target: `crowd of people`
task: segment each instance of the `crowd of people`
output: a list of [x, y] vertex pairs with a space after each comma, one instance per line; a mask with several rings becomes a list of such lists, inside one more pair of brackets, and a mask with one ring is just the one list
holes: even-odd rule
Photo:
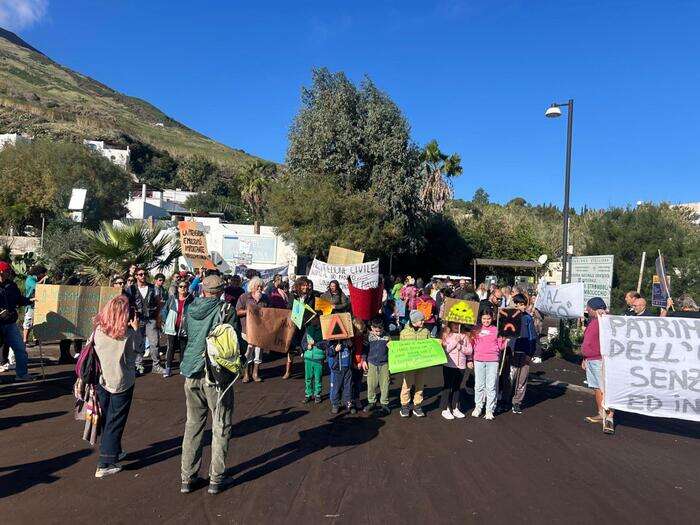
[[[127, 420], [136, 377], [146, 372], [149, 358], [151, 372], [169, 379], [176, 371], [175, 353], [179, 353], [179, 374], [183, 376], [187, 414], [182, 451], [182, 493], [192, 492], [201, 463], [204, 430], [209, 412], [212, 417], [212, 457], [209, 473], [209, 493], [219, 493], [224, 484], [225, 462], [232, 422], [234, 391], [213, 378], [207, 340], [215, 327], [224, 324], [232, 327], [243, 360], [242, 383], [262, 383], [260, 368], [266, 349], [248, 343], [246, 318], [253, 307], [292, 308], [295, 299], [315, 310], [317, 296], [327, 300], [335, 313], [352, 312], [352, 304], [338, 281], [331, 281], [326, 290], [317, 291], [308, 277], [287, 278], [277, 274], [267, 283], [252, 269], [243, 276], [223, 276], [217, 270], [180, 271], [167, 280], [162, 273], [151, 277], [148, 271], [133, 265], [127, 274], [114, 276], [111, 284], [121, 292], [98, 313], [90, 343], [102, 365], [98, 396], [102, 411], [102, 436], [97, 478], [120, 472], [121, 439]], [[323, 371], [328, 368], [330, 412], [390, 414], [389, 340], [439, 339], [447, 360], [442, 367], [443, 387], [439, 397], [440, 415], [447, 420], [466, 418], [461, 397], [466, 375], [474, 374], [474, 407], [470, 415], [492, 420], [502, 411], [522, 414], [530, 366], [541, 360], [542, 317], [535, 307], [536, 293], [524, 287], [500, 287], [483, 283], [475, 288], [466, 278], [457, 281], [434, 279], [427, 284], [410, 276], [384, 279], [382, 306], [369, 322], [353, 318], [353, 336], [343, 340], [324, 340], [318, 315], [311, 317], [294, 335], [287, 353], [284, 379], [290, 378], [295, 357], [304, 361], [304, 403], [323, 403]], [[24, 295], [19, 293], [8, 264], [0, 262], [0, 335], [14, 351], [18, 381], [29, 380], [25, 344], [30, 334], [34, 288], [46, 276], [44, 268], [34, 268]], [[613, 412], [603, 407], [603, 388], [598, 318], [608, 312], [602, 298], [593, 298], [586, 304], [587, 322], [582, 346], [583, 362], [588, 386], [595, 390], [597, 413], [586, 420], [602, 424], [604, 432], [614, 432]], [[399, 417], [425, 417], [423, 404], [427, 370], [421, 369], [400, 373]], [[479, 302], [478, 315], [473, 326], [444, 321], [446, 297]], [[515, 308], [521, 312], [520, 332], [509, 338], [500, 337], [496, 322], [502, 308]], [[660, 315], [698, 317], [698, 307], [689, 296], [682, 297], [677, 311], [671, 300]], [[644, 299], [633, 291], [627, 294], [628, 315], [649, 315]], [[18, 308], [26, 306], [24, 338], [17, 329]], [[366, 404], [360, 402], [363, 389], [366, 393]]]

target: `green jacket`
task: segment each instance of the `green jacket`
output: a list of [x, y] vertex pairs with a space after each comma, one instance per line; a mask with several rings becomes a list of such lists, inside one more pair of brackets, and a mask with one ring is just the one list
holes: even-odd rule
[[[212, 330], [218, 324], [221, 309], [225, 304], [216, 297], [197, 297], [189, 306], [185, 318], [185, 331], [188, 337], [187, 345], [183, 354], [180, 369], [180, 373], [186, 377], [191, 377], [203, 371], [205, 366], [206, 338]], [[223, 319], [224, 323], [231, 324], [231, 320], [235, 313], [230, 307]]]
[[430, 333], [427, 328], [423, 327], [419, 329], [415, 329], [409, 321], [400, 333], [399, 340], [419, 340], [426, 339], [430, 338]]

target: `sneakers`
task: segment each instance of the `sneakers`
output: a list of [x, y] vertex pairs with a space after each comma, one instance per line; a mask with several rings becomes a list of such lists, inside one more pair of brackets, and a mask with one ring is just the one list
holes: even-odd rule
[[391, 411], [388, 405], [381, 405], [381, 410], [384, 416], [385, 415], [389, 415], [391, 412]]
[[9, 364], [4, 364], [0, 365], [0, 373], [5, 372], [9, 370]]
[[455, 419], [454, 415], [450, 411], [449, 409], [446, 409], [442, 411], [441, 414], [444, 419], [451, 420]]
[[303, 399], [303, 404], [307, 404], [311, 402], [312, 398], [311, 396], [305, 396], [304, 401]]
[[30, 382], [35, 380], [35, 376], [31, 375], [27, 373], [26, 375], [20, 376], [19, 375], [15, 377], [15, 382]]
[[365, 413], [369, 413], [374, 409], [375, 405], [375, 404], [373, 401], [372, 403], [368, 403], [363, 409], [364, 414]]
[[356, 410], [355, 406], [350, 406], [349, 409], [350, 414], [356, 414], [357, 412], [357, 408]]
[[151, 370], [151, 373], [164, 375], [163, 374], [165, 373], [165, 369], [159, 364], [158, 363], [154, 363]]
[[117, 464], [108, 465], [103, 467], [99, 467], [96, 469], [95, 476], [97, 478], [103, 478], [117, 473], [121, 471], [122, 467]]
[[613, 418], [610, 416], [606, 416], [603, 420], [603, 432], [606, 434], [613, 434], [615, 433], [614, 422]]
[[542, 358], [540, 357], [533, 357], [531, 360], [532, 363], [535, 364], [541, 364], [542, 362]]
[[415, 416], [421, 418], [421, 417], [425, 417], [425, 414], [420, 406], [416, 406], [418, 407], [414, 407], [413, 411], [412, 411]]
[[185, 482], [182, 482], [180, 492], [183, 494], [188, 494], [192, 492], [194, 483], [193, 481], [189, 481]]
[[604, 419], [603, 415], [598, 414], [594, 416], [589, 416], [585, 418], [585, 422], [586, 421], [590, 423], [602, 423]]
[[163, 373], [162, 374], [163, 378], [168, 378], [172, 376], [172, 369], [167, 367], [163, 369]]
[[317, 404], [321, 404], [322, 402], [322, 397], [319, 395], [314, 397], [314, 403]]
[[465, 418], [465, 414], [461, 412], [458, 408], [454, 408], [456, 409], [452, 410], [452, 414], [455, 418], [462, 419], [460, 418]]
[[400, 410], [400, 415], [402, 418], [406, 418], [410, 416], [410, 409], [408, 405], [402, 405], [401, 409]]
[[332, 406], [331, 410], [331, 414], [338, 414], [339, 412], [339, 407], [337, 406]]
[[493, 412], [489, 411], [487, 411], [484, 418], [486, 420], [492, 420], [494, 419], [494, 415]]
[[522, 409], [520, 404], [513, 404], [512, 409], [512, 413], [517, 414], [522, 414]]
[[210, 481], [207, 491], [210, 494], [214, 495], [218, 494], [222, 491], [223, 485], [222, 483], [211, 483]]
[[482, 408], [483, 407], [475, 407], [471, 414], [472, 416], [477, 418], [481, 416]]

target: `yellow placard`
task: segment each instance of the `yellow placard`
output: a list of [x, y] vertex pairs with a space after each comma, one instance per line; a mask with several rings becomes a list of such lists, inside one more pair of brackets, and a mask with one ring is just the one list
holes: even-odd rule
[[315, 303], [314, 307], [316, 311], [321, 311], [323, 315], [328, 315], [332, 313], [333, 309], [333, 304], [328, 300], [321, 297], [315, 297]]
[[364, 263], [364, 253], [332, 245], [331, 244], [329, 252], [327, 263], [331, 265], [351, 265]]

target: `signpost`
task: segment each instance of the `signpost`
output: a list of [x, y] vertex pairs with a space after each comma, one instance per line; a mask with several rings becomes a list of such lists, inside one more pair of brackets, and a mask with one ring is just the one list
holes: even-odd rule
[[581, 282], [584, 283], [584, 304], [590, 299], [594, 297], [600, 297], [604, 299], [607, 305], [610, 305], [614, 258], [614, 255], [599, 255], [597, 256], [580, 256], [571, 258], [571, 283]]

